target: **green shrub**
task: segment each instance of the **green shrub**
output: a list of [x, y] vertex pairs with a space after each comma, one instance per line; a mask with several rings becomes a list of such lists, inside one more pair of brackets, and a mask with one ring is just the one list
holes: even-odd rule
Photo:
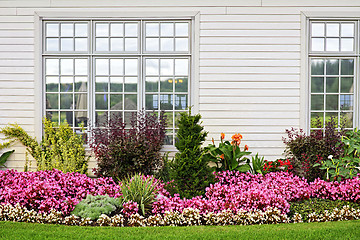
[[151, 211], [153, 202], [155, 201], [158, 190], [157, 188], [158, 182], [155, 182], [153, 177], [146, 177], [140, 174], [136, 174], [135, 176], [129, 177], [122, 181], [121, 186], [121, 191], [123, 195], [123, 202], [127, 202], [131, 201], [137, 203], [139, 208], [139, 212], [144, 216]]
[[25, 130], [16, 124], [11, 124], [1, 129], [0, 128], [0, 133], [3, 133], [9, 141], [3, 145], [8, 146], [13, 142], [18, 141], [22, 143], [26, 148], [28, 153], [36, 160], [37, 166], [37, 170], [51, 170], [55, 168], [64, 172], [72, 172], [87, 173], [87, 166], [89, 158], [85, 154], [84, 142], [81, 136], [76, 135], [67, 123], [65, 123], [57, 127], [51, 120], [45, 118], [43, 121], [44, 127], [44, 135], [42, 140], [39, 144], [36, 139], [28, 135]]
[[310, 198], [312, 199], [310, 199], [298, 202], [291, 202], [290, 205], [290, 210], [288, 214], [288, 215], [292, 217], [295, 213], [300, 213], [304, 221], [308, 221], [308, 216], [309, 214], [314, 212], [318, 215], [319, 214], [323, 214], [325, 210], [331, 211], [336, 208], [341, 209], [343, 208], [343, 206], [349, 205], [350, 208], [359, 209], [360, 209], [360, 205], [356, 203], [352, 202], [345, 201], [339, 200], [334, 201], [325, 199]]
[[78, 216], [82, 218], [89, 218], [92, 220], [96, 220], [100, 217], [101, 213], [109, 216], [114, 215], [120, 212], [122, 205], [122, 203], [120, 199], [113, 198], [108, 196], [109, 195], [96, 195], [98, 196], [87, 195], [86, 199], [84, 199], [77, 204], [71, 214]]
[[180, 196], [190, 198], [198, 195], [202, 195], [205, 193], [205, 189], [209, 184], [213, 182], [213, 177], [211, 168], [209, 166], [209, 161], [203, 157], [204, 151], [201, 146], [204, 141], [208, 133], [204, 131], [204, 127], [200, 125], [201, 114], [191, 115], [191, 108], [186, 112], [180, 113], [180, 118], [178, 121], [178, 125], [179, 129], [177, 133], [177, 139], [175, 145], [178, 151], [175, 156], [174, 160], [171, 164], [171, 178], [174, 179], [174, 183], [177, 185]]

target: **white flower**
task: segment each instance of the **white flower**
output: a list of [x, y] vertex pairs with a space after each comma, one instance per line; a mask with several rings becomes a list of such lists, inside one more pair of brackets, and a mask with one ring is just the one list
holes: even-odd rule
[[329, 155], [328, 158], [328, 159], [332, 159], [333, 157], [333, 155]]

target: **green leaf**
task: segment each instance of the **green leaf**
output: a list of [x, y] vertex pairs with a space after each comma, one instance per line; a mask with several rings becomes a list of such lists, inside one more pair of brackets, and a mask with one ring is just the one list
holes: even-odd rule
[[15, 150], [11, 150], [11, 151], [4, 152], [0, 157], [0, 166], [5, 167], [5, 165], [4, 165], [7, 160], [10, 156]]
[[246, 164], [242, 165], [241, 165], [236, 168], [236, 170], [238, 170], [240, 172], [246, 172], [250, 170], [250, 165]]

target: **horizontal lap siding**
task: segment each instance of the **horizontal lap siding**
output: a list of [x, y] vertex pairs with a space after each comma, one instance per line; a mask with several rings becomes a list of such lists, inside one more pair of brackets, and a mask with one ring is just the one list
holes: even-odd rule
[[[296, 0], [292, 1], [274, 0], [228, 0], [224, 1], [206, 0], [167, 1], [163, 0], [149, 1], [110, 1], [48, 0], [44, 1], [36, 0], [20, 1], [0, 0], [0, 127], [12, 122], [16, 122], [23, 126], [31, 135], [35, 135], [35, 107], [34, 50], [34, 11], [59, 12], [96, 11], [100, 13], [109, 11], [128, 12], [200, 12], [199, 52], [199, 89], [195, 90], [199, 98], [199, 108], [206, 130], [210, 132], [208, 139], [218, 140], [221, 132], [229, 139], [233, 133], [240, 132], [244, 137], [244, 144], [248, 144], [253, 153], [257, 152], [269, 159], [280, 157], [284, 149], [282, 141], [285, 128], [299, 127], [300, 107], [300, 11], [360, 11], [359, 4], [351, 4], [355, 1], [332, 2], [316, 0], [310, 1]], [[16, 152], [10, 159], [8, 167], [24, 170], [25, 149], [17, 144]], [[91, 161], [90, 167], [94, 167], [95, 162]], [[324, 8], [328, 3], [331, 7]]]

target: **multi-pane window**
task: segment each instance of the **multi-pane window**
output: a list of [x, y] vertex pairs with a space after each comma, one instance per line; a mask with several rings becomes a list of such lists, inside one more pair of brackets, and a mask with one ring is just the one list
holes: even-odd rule
[[359, 54], [357, 51], [359, 44], [357, 41], [357, 21], [310, 21], [309, 67], [310, 73], [310, 129], [316, 129], [315, 119], [320, 119], [324, 127], [326, 120], [333, 118], [337, 123], [338, 127], [344, 127], [348, 129], [354, 128], [356, 111], [354, 111], [357, 97], [355, 88], [358, 76], [356, 72]]
[[191, 68], [191, 20], [130, 20], [108, 21], [92, 20], [70, 21], [56, 21], [50, 20], [43, 22], [43, 70], [45, 106], [44, 114], [54, 122], [60, 124], [65, 121], [77, 132], [84, 126], [86, 130], [89, 122], [97, 126], [113, 116], [121, 116], [127, 124], [132, 114], [142, 109], [151, 112], [165, 111], [167, 118], [167, 131], [166, 144], [173, 145], [177, 128], [176, 121], [180, 111], [184, 111], [189, 104], [189, 99]]

